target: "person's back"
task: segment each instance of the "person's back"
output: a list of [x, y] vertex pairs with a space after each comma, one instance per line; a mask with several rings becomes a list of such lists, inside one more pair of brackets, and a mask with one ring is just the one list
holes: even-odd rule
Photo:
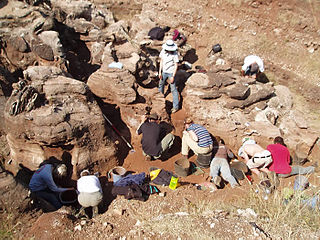
[[62, 192], [68, 190], [67, 188], [61, 188], [56, 185], [53, 179], [53, 175], [52, 173], [54, 166], [51, 164], [46, 164], [42, 166], [33, 174], [29, 184], [29, 189], [33, 192], [45, 190], [45, 189], [49, 189], [54, 192]]
[[99, 179], [94, 175], [87, 175], [89, 176], [84, 176], [79, 179], [78, 178], [77, 185], [77, 190], [80, 192], [91, 193], [100, 191], [101, 192], [102, 192], [101, 185]]
[[213, 144], [213, 142], [209, 132], [208, 132], [206, 128], [201, 125], [193, 123], [187, 129], [187, 131], [191, 131], [190, 130], [194, 131], [198, 138], [198, 146], [201, 147], [207, 147]]
[[272, 157], [273, 161], [269, 167], [269, 170], [272, 171], [276, 172], [278, 174], [288, 174], [291, 172], [290, 159], [290, 153], [288, 149], [284, 146], [280, 144], [276, 143], [277, 144], [271, 144], [267, 146], [267, 150], [271, 152]]
[[50, 174], [51, 174], [52, 169], [52, 165], [50, 164], [46, 164], [42, 166], [33, 174], [29, 184], [29, 187], [31, 191], [40, 191], [45, 189], [48, 187], [46, 182], [45, 179]]
[[138, 134], [143, 134], [142, 141], [141, 140], [143, 150], [146, 154], [152, 156], [156, 156], [160, 155], [161, 151], [161, 141], [160, 136], [161, 132], [161, 128], [158, 123], [154, 122], [144, 122], [138, 130]]
[[32, 194], [38, 198], [46, 201], [50, 203], [55, 209], [59, 209], [62, 205], [60, 200], [58, 194], [65, 191], [73, 189], [74, 188], [62, 188], [57, 186], [54, 180], [53, 174], [57, 180], [66, 177], [67, 173], [67, 167], [63, 164], [54, 165], [50, 164], [44, 164], [34, 173], [31, 179], [29, 184], [29, 188]]
[[260, 145], [256, 144], [247, 144], [243, 146], [243, 152], [244, 150], [247, 154], [248, 155], [252, 157], [256, 154], [259, 153], [263, 152], [266, 149], [263, 149]]
[[79, 203], [82, 207], [77, 215], [79, 215], [83, 212], [85, 208], [89, 207], [93, 207], [93, 218], [97, 213], [98, 215], [98, 205], [102, 202], [103, 196], [103, 194], [99, 178], [94, 175], [90, 175], [90, 172], [87, 170], [83, 170], [80, 175], [80, 177], [77, 181], [77, 189], [79, 193], [78, 197], [78, 201]]

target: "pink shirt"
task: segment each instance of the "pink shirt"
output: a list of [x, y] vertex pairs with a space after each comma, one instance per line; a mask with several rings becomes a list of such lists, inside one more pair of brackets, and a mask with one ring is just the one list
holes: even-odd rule
[[269, 171], [273, 171], [279, 174], [287, 174], [291, 172], [290, 159], [290, 153], [288, 149], [284, 146], [280, 144], [271, 144], [267, 146], [267, 150], [271, 152], [272, 157], [273, 161], [269, 167]]

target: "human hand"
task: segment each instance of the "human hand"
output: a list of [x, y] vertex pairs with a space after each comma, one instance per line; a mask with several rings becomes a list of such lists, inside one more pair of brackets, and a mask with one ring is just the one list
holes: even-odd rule
[[159, 78], [161, 81], [162, 77], [162, 74], [160, 72], [159, 74]]
[[174, 77], [172, 77], [174, 76], [170, 77], [169, 82], [172, 84], [174, 81]]

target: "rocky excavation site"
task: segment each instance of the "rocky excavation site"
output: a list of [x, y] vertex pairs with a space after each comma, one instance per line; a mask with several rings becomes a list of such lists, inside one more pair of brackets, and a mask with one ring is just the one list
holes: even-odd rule
[[[213, 136], [219, 136], [236, 155], [244, 137], [253, 137], [264, 149], [277, 136], [283, 137], [291, 154], [293, 165], [319, 166], [320, 150], [319, 130], [320, 124], [320, 2], [315, 0], [304, 1], [204, 0], [197, 1], [113, 0], [67, 0], [1, 0], [0, 5], [0, 149], [1, 153], [0, 186], [1, 201], [0, 214], [0, 239], [247, 239], [320, 239], [319, 209], [298, 208], [296, 204], [283, 205], [281, 197], [284, 189], [294, 185], [294, 177], [280, 179], [280, 188], [266, 198], [256, 189], [257, 179], [253, 176], [253, 186], [245, 180], [240, 182], [241, 187], [233, 190], [228, 184], [222, 189], [211, 189], [200, 185], [208, 180], [209, 169], [202, 169], [200, 173], [179, 178], [180, 185], [175, 191], [163, 186], [158, 186], [162, 194], [152, 194], [146, 201], [130, 200], [111, 194], [112, 182], [107, 173], [115, 166], [121, 166], [133, 173], [148, 173], [151, 166], [175, 172], [174, 162], [181, 157], [181, 141], [184, 118], [188, 116], [208, 129]], [[81, 171], [85, 169], [98, 173], [104, 194], [103, 205], [94, 219], [75, 218], [78, 208], [71, 204], [53, 212], [45, 212], [33, 205], [28, 195], [28, 184], [33, 173], [51, 155], [68, 164], [71, 181], [68, 185], [75, 187]], [[141, 137], [135, 133], [140, 123], [140, 117], [150, 111], [159, 114], [162, 122], [176, 137], [168, 158], [146, 162], [141, 149]], [[180, 62], [175, 80], [179, 94], [180, 110], [172, 114], [172, 95], [167, 84], [165, 98], [158, 95], [159, 54], [165, 41], [171, 38], [175, 28], [186, 36], [187, 42], [178, 49]], [[256, 79], [242, 77], [240, 72], [244, 57], [254, 54], [264, 59], [265, 72]], [[153, 27], [169, 27], [162, 41], [149, 38], [148, 34]], [[317, 172], [309, 176], [310, 191], [320, 194], [320, 176]], [[210, 50], [214, 44], [220, 44], [223, 50], [216, 53]], [[121, 68], [111, 67], [110, 63], [121, 63]], [[189, 160], [195, 163], [197, 156], [193, 155]]]

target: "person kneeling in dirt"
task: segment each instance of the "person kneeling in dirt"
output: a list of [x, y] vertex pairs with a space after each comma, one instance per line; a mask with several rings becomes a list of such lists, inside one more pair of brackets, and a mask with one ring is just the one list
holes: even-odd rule
[[301, 175], [310, 174], [314, 172], [315, 171], [315, 167], [311, 166], [307, 167], [297, 166], [290, 166], [290, 153], [284, 142], [283, 138], [279, 136], [277, 136], [274, 140], [274, 144], [271, 144], [267, 146], [267, 150], [271, 152], [272, 157], [273, 161], [269, 167], [269, 170], [276, 173], [278, 176], [283, 178], [295, 175]]
[[[265, 179], [265, 172], [268, 176], [272, 173], [266, 168], [271, 164], [272, 160], [271, 153], [267, 150], [264, 149], [253, 140], [248, 137], [247, 137], [243, 139], [242, 143], [243, 143], [238, 152], [238, 155], [243, 158], [244, 158], [245, 162], [250, 170], [254, 173], [259, 176], [260, 179]], [[271, 180], [275, 177], [274, 176], [270, 176], [270, 180]]]
[[161, 157], [173, 144], [175, 136], [171, 133], [169, 133], [163, 138], [162, 138], [164, 130], [161, 127], [158, 122], [159, 116], [155, 113], [148, 115], [143, 115], [141, 118], [142, 121], [140, 125], [137, 130], [138, 135], [142, 134], [142, 142], [141, 140], [143, 153], [146, 157], [146, 160], [149, 161], [153, 159], [157, 159]]
[[[30, 181], [29, 186], [32, 195], [33, 195], [37, 198], [43, 199], [53, 206], [55, 211], [63, 206], [61, 202], [59, 196], [60, 193], [69, 190], [73, 190], [73, 188], [62, 188], [57, 186], [55, 182], [61, 180], [67, 176], [67, 168], [65, 164], [48, 164], [40, 165], [40, 167], [33, 175]], [[49, 160], [52, 159], [59, 161], [54, 157], [50, 157]]]
[[220, 175], [219, 177], [219, 172], [221, 172], [221, 176], [225, 181], [229, 182], [232, 188], [239, 186], [239, 185], [236, 180], [231, 174], [230, 167], [227, 159], [229, 158], [233, 158], [234, 154], [226, 147], [223, 140], [218, 136], [216, 137], [215, 138], [217, 143], [218, 144], [213, 146], [213, 152], [215, 153], [210, 165], [210, 176], [212, 177], [211, 182], [213, 182], [217, 187], [221, 188], [221, 185], [222, 181]]
[[256, 79], [260, 73], [264, 72], [264, 65], [262, 60], [260, 57], [253, 55], [249, 55], [244, 59], [244, 63], [241, 70], [241, 75], [247, 77], [251, 77]]
[[77, 189], [79, 193], [78, 196], [78, 201], [81, 206], [82, 206], [78, 214], [78, 216], [86, 209], [84, 208], [92, 207], [92, 217], [95, 217], [98, 213], [98, 205], [102, 202], [103, 196], [103, 194], [100, 182], [98, 177], [94, 175], [90, 175], [90, 172], [87, 170], [83, 170], [80, 175], [80, 177], [77, 181]]
[[196, 155], [201, 154], [207, 154], [211, 152], [212, 152], [213, 147], [213, 143], [212, 138], [209, 132], [208, 132], [206, 128], [201, 125], [197, 124], [195, 124], [191, 118], [187, 118], [184, 120], [185, 130], [183, 131], [182, 144], [182, 148], [181, 152], [183, 156], [188, 157], [189, 148], [190, 150], [191, 148]]

